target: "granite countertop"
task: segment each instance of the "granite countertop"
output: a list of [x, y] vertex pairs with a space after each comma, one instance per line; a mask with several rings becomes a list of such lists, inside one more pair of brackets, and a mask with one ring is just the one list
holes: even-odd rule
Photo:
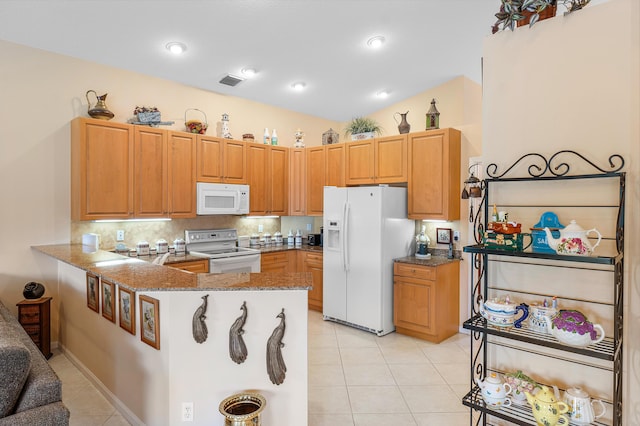
[[[52, 245], [32, 246], [34, 250], [73, 266], [100, 276], [128, 289], [135, 291], [232, 290], [249, 290], [253, 291], [268, 290], [309, 290], [312, 286], [312, 273], [246, 273], [224, 274], [196, 274], [165, 266], [150, 264], [151, 257], [145, 256], [140, 258], [123, 256], [115, 253], [101, 250], [95, 251], [89, 247], [78, 244], [58, 244]], [[183, 256], [175, 256], [176, 262], [201, 259], [203, 258], [189, 255]]]
[[394, 259], [394, 262], [412, 264], [424, 266], [436, 267], [442, 265], [454, 262], [458, 262], [461, 260], [457, 258], [450, 259], [445, 256], [436, 256], [432, 255], [430, 259], [419, 259], [414, 256], [405, 257], [401, 258]]
[[289, 246], [286, 244], [277, 246], [273, 245], [266, 247], [262, 247], [259, 249], [261, 253], [277, 252], [281, 251], [296, 250], [310, 251], [314, 252], [318, 252], [322, 253], [324, 247], [320, 246], [311, 246], [304, 244], [301, 246], [295, 247], [297, 246]]

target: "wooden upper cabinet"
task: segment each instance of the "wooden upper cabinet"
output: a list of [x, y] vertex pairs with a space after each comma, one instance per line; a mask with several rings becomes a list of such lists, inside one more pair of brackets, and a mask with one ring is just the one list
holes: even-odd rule
[[173, 218], [191, 218], [196, 217], [196, 135], [183, 132], [178, 132], [168, 131], [168, 205], [169, 215]]
[[306, 169], [305, 165], [306, 161], [304, 148], [294, 148], [289, 150], [289, 215], [294, 216], [304, 216], [306, 213]]
[[346, 172], [345, 181], [346, 185], [356, 185], [374, 183], [375, 170], [374, 165], [375, 150], [374, 139], [349, 142], [345, 144], [345, 156]]
[[223, 170], [224, 182], [234, 184], [247, 184], [247, 174], [246, 170], [247, 166], [247, 145], [245, 142], [233, 140], [225, 140], [224, 146], [223, 159], [224, 163]]
[[267, 159], [269, 145], [250, 144], [247, 148], [248, 180], [250, 188], [250, 199], [249, 204], [250, 208], [249, 215], [264, 215], [268, 214], [267, 186], [268, 176], [268, 163]]
[[288, 172], [289, 154], [289, 148], [273, 146], [270, 149], [270, 154], [268, 158], [269, 163], [270, 183], [269, 193], [270, 207], [270, 214], [273, 215], [283, 216], [288, 215], [288, 198], [289, 176]]
[[408, 187], [408, 218], [413, 219], [460, 220], [460, 163], [461, 135], [459, 130], [448, 128], [408, 134], [408, 143], [409, 172]]
[[247, 184], [247, 146], [244, 142], [220, 138], [198, 135], [197, 138], [197, 181], [202, 182], [210, 182], [217, 183], [222, 182], [234, 184]]
[[250, 215], [275, 215], [282, 216], [288, 213], [288, 148], [267, 145], [249, 144], [247, 148], [248, 180], [250, 187]]
[[345, 187], [345, 143], [341, 144], [331, 144], [325, 146], [325, 186], [330, 186]]
[[127, 219], [133, 215], [133, 179], [134, 133], [131, 125], [88, 118], [76, 118], [71, 123], [71, 216], [73, 220], [120, 219]]
[[323, 194], [325, 182], [325, 151], [323, 146], [306, 148], [306, 215], [311, 216], [321, 216], [323, 213]]
[[408, 181], [408, 166], [407, 135], [400, 135], [346, 143], [346, 176], [345, 181], [347, 185], [377, 184], [390, 183], [403, 183]]
[[374, 169], [375, 183], [403, 183], [408, 181], [408, 166], [407, 135], [405, 134], [375, 139], [374, 146], [375, 144]]
[[144, 126], [134, 126], [134, 217], [162, 217], [167, 215], [168, 210], [167, 187], [168, 183], [167, 176], [167, 132], [161, 129]]

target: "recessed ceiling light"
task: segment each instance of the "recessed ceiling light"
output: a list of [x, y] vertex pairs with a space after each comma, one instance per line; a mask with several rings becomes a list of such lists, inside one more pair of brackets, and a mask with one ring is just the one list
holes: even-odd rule
[[178, 42], [170, 42], [166, 44], [166, 48], [172, 53], [178, 55], [184, 53], [187, 49], [186, 45], [184, 43]]
[[381, 99], [385, 99], [389, 96], [389, 92], [385, 90], [384, 90], [376, 93], [376, 97]]
[[255, 76], [257, 72], [254, 68], [243, 68], [241, 71], [241, 72], [245, 77], [250, 78]]
[[306, 83], [302, 82], [296, 82], [291, 85], [292, 88], [297, 91], [301, 91], [305, 89], [306, 85]]
[[375, 48], [380, 48], [385, 42], [385, 38], [382, 36], [376, 36], [367, 40], [367, 45], [372, 48], [377, 49]]

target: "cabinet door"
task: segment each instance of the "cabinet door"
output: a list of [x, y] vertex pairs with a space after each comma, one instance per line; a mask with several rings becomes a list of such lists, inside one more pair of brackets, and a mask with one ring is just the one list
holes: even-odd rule
[[133, 128], [129, 125], [86, 118], [77, 118], [72, 121], [71, 130], [71, 190], [72, 220], [127, 219], [133, 215]]
[[301, 148], [295, 148], [289, 150], [289, 215], [294, 216], [304, 216], [306, 213], [306, 196], [306, 167], [305, 150]]
[[376, 183], [402, 183], [407, 182], [408, 176], [408, 170], [407, 135], [399, 135], [395, 136], [375, 139], [375, 175]]
[[322, 312], [323, 304], [323, 254], [320, 252], [313, 252], [299, 251], [298, 255], [302, 257], [302, 272], [311, 272], [313, 279], [313, 287], [308, 294], [308, 308], [314, 310]]
[[219, 138], [209, 137], [198, 135], [196, 143], [197, 147], [197, 182], [222, 182], [223, 176], [223, 166], [222, 159], [224, 140]]
[[434, 334], [435, 312], [434, 300], [435, 300], [433, 281], [417, 280], [408, 278], [397, 277], [394, 281], [394, 324], [399, 328], [403, 328], [417, 333], [430, 334]]
[[325, 154], [324, 147], [311, 147], [306, 149], [307, 185], [307, 191], [306, 196], [307, 200], [306, 209], [307, 216], [321, 216], [323, 213], [323, 194], [325, 182]]
[[374, 160], [375, 152], [374, 139], [368, 139], [370, 140], [351, 142], [346, 145], [345, 159], [346, 165], [345, 174], [345, 181], [346, 185], [356, 185], [374, 183], [375, 170], [374, 169]]
[[169, 213], [172, 218], [191, 218], [196, 217], [196, 135], [183, 132], [168, 132], [168, 182]]
[[224, 165], [223, 170], [224, 182], [234, 184], [247, 184], [247, 173], [246, 169], [247, 161], [247, 146], [243, 141], [225, 140], [223, 157]]
[[326, 186], [330, 186], [345, 187], [345, 144], [333, 144], [325, 146], [325, 174], [326, 178], [325, 183]]
[[288, 161], [289, 149], [285, 147], [276, 147], [274, 146], [270, 148], [270, 154], [268, 158], [269, 163], [268, 167], [269, 173], [269, 194], [268, 198], [270, 202], [269, 211], [270, 215], [284, 216], [288, 214]]
[[167, 216], [168, 209], [167, 190], [167, 134], [165, 130], [143, 126], [134, 126], [134, 155], [135, 159], [134, 172], [134, 217], [160, 217]]
[[251, 144], [247, 147], [248, 183], [250, 187], [250, 201], [249, 203], [251, 215], [264, 215], [268, 214], [268, 184], [269, 176], [267, 167], [269, 162], [267, 161], [269, 145]]
[[275, 272], [282, 273], [295, 271], [295, 259], [296, 251], [292, 250], [284, 250], [275, 252], [261, 254], [261, 272]]
[[460, 216], [460, 131], [453, 129], [438, 129], [438, 130], [409, 134], [408, 141], [409, 168], [408, 191], [408, 218], [415, 219], [458, 220]]

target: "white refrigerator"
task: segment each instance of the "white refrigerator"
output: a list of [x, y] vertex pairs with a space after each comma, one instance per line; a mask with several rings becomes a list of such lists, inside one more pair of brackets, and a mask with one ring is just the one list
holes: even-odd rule
[[372, 332], [382, 336], [395, 330], [393, 322], [393, 259], [410, 255], [415, 232], [415, 221], [407, 219], [407, 188], [381, 186], [344, 188], [324, 187], [323, 250], [323, 316], [325, 320], [332, 320]]

